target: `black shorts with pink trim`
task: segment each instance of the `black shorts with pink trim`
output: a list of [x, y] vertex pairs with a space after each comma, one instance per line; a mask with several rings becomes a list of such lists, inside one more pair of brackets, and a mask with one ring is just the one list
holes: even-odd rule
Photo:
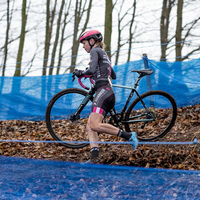
[[96, 113], [102, 114], [105, 117], [110, 110], [114, 107], [115, 103], [115, 96], [112, 88], [109, 84], [104, 86], [103, 86], [98, 89], [97, 90], [94, 98], [93, 101], [91, 112]]

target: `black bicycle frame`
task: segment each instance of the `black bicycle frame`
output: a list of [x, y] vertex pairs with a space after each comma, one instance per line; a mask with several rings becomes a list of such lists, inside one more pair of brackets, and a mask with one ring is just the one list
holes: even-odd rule
[[[143, 76], [139, 76], [135, 84], [134, 83], [134, 88], [130, 87], [117, 85], [113, 85], [113, 87], [125, 88], [126, 89], [131, 89], [131, 91], [127, 100], [125, 104], [120, 113], [116, 113], [115, 108], [111, 109], [110, 114], [114, 119], [115, 123], [121, 127], [121, 123], [123, 124], [127, 123], [140, 122], [146, 122], [150, 121], [155, 120], [154, 116], [151, 113], [146, 106], [142, 99], [141, 99], [139, 94], [136, 89], [140, 85], [138, 84], [140, 80]], [[139, 97], [141, 102], [147, 113], [148, 114], [150, 114], [152, 118], [150, 119], [135, 120], [123, 121], [125, 120], [124, 117], [125, 112], [135, 92], [138, 97]], [[93, 96], [95, 92], [93, 86], [91, 89], [85, 97], [78, 108], [73, 116], [71, 116], [71, 120], [76, 119], [80, 116], [79, 115], [84, 108], [91, 99], [91, 101], [93, 100]], [[143, 115], [138, 115], [130, 118], [130, 119], [134, 119], [139, 117]], [[120, 119], [116, 117], [116, 115], [120, 115], [121, 116]]]
[[[115, 121], [117, 124], [120, 123], [119, 126], [121, 126], [120, 124], [139, 122], [144, 122], [155, 121], [155, 117], [152, 114], [148, 109], [147, 107], [141, 98], [139, 94], [136, 89], [139, 85], [139, 82], [144, 75], [140, 75], [137, 80], [135, 84], [134, 83], [134, 88], [128, 87], [127, 86], [113, 85], [113, 87], [125, 88], [126, 89], [131, 89], [131, 91], [127, 100], [124, 106], [119, 114], [121, 116], [120, 120], [116, 118], [115, 117]], [[131, 117], [130, 119], [134, 119], [145, 115], [149, 115], [153, 118], [148, 119], [136, 120], [123, 121], [125, 120], [124, 116], [127, 108], [134, 94], [135, 92], [138, 98], [139, 96], [140, 102], [141, 102], [143, 106], [146, 111], [146, 114], [139, 115]], [[114, 117], [116, 114], [115, 110], [111, 109], [110, 115]]]

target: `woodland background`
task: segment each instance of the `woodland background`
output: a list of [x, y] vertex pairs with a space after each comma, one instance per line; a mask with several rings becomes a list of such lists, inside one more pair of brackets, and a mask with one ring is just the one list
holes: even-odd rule
[[159, 60], [183, 61], [189, 58], [197, 58], [199, 53], [200, 13], [196, 10], [200, 5], [200, 0], [159, 0], [155, 1], [139, 0], [105, 0], [101, 1], [95, 0], [2, 0], [0, 3], [0, 16], [1, 34], [0, 39], [1, 43], [0, 50], [1, 61], [0, 72], [0, 76], [14, 76], [47, 75], [68, 73], [74, 71], [74, 68], [86, 68], [89, 58], [82, 48], [78, 41], [81, 33], [89, 29], [96, 29], [102, 32], [108, 53], [111, 58], [113, 65], [140, 59], [143, 53], [147, 53], [149, 58]]
[[[89, 29], [96, 29], [102, 32], [104, 37], [104, 41], [107, 46], [106, 50], [111, 58], [113, 65], [140, 59], [143, 53], [147, 53], [149, 58], [164, 61], [184, 61], [188, 59], [199, 58], [200, 43], [200, 14], [198, 10], [200, 4], [200, 0], [159, 0], [155, 1], [141, 0], [48, 0], [1, 0], [0, 5], [0, 39], [1, 43], [0, 50], [1, 61], [0, 72], [0, 76], [35, 76], [59, 74], [72, 72], [76, 68], [82, 68], [88, 65], [89, 56], [84, 51], [78, 41], [81, 33]], [[100, 163], [105, 164], [128, 165], [177, 169], [181, 169], [200, 170], [200, 153], [199, 144], [185, 146], [164, 146], [160, 145], [152, 146], [139, 145], [138, 149], [135, 151], [129, 146], [114, 146], [106, 145], [101, 147]], [[88, 160], [90, 156], [90, 149], [88, 148], [75, 150], [66, 148], [57, 144], [17, 143], [11, 143], [1, 142], [0, 147], [0, 155], [13, 156], [82, 162]], [[170, 133], [165, 136], [162, 140], [167, 141], [193, 141], [196, 137], [199, 141], [200, 115], [200, 109], [199, 105], [195, 105], [178, 109], [178, 117], [175, 125]], [[0, 121], [0, 135], [2, 140], [13, 140], [18, 139], [29, 140], [52, 140], [44, 122], [20, 121], [13, 120], [11, 121]], [[113, 139], [106, 135], [105, 140], [112, 141]]]

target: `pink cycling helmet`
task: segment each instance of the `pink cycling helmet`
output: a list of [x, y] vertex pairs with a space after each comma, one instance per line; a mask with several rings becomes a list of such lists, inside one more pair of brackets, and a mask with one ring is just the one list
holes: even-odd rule
[[89, 30], [91, 31], [87, 31], [82, 34], [79, 40], [79, 42], [82, 42], [84, 40], [90, 40], [88, 39], [92, 38], [96, 41], [101, 42], [103, 38], [102, 34], [98, 31], [96, 30]]

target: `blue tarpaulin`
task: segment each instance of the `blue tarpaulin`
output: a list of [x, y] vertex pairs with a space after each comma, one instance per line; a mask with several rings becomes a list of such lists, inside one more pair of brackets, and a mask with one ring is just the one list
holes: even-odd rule
[[[169, 170], [121, 166], [95, 165], [91, 165], [79, 163], [75, 163], [9, 157], [0, 156], [0, 199], [38, 199], [42, 200], [51, 199], [85, 199], [89, 200], [98, 199], [165, 199], [181, 199], [199, 199], [200, 193], [200, 171]], [[72, 82], [71, 74], [65, 74], [63, 75], [58, 75], [34, 77], [0, 77], [0, 120], [20, 119], [21, 120], [44, 120], [46, 107], [50, 99], [58, 92], [64, 89], [77, 87], [81, 88], [77, 81]], [[200, 104], [200, 59], [184, 62], [158, 62], [149, 60], [148, 66], [155, 72], [149, 78], [145, 77], [141, 80], [139, 90], [140, 94], [151, 89], [157, 89], [166, 91], [174, 97], [179, 107], [183, 106]], [[117, 79], [113, 81], [113, 84], [122, 85], [132, 87], [138, 75], [130, 71], [133, 69], [140, 70], [145, 68], [143, 60], [140, 60], [113, 67], [117, 75]], [[130, 91], [122, 88], [114, 88], [116, 95], [116, 109], [119, 110], [124, 104], [125, 98], [129, 96]], [[87, 79], [86, 84], [90, 85]]]
[[[44, 120], [46, 107], [50, 99], [58, 92], [64, 89], [77, 87], [81, 88], [76, 79], [72, 84], [72, 74], [64, 74], [62, 75], [26, 77], [0, 77], [0, 120], [9, 120], [13, 119], [28, 120]], [[173, 63], [162, 61], [160, 62], [149, 60], [149, 66], [154, 72], [150, 77], [150, 86], [147, 87], [147, 78], [145, 77], [141, 80], [139, 88], [139, 94], [145, 92], [149, 89], [156, 89], [163, 90], [171, 94], [175, 99], [179, 107], [198, 104], [200, 103], [200, 59], [196, 59], [184, 62], [173, 62]], [[139, 60], [120, 65], [114, 66], [114, 69], [117, 75], [117, 79], [113, 80], [113, 84], [128, 86], [133, 87], [134, 82], [139, 74], [131, 72], [132, 69], [143, 69], [145, 68], [143, 60]], [[130, 90], [119, 88], [114, 88], [116, 95], [116, 110], [120, 110], [124, 104], [126, 98], [128, 97]], [[88, 80], [85, 82], [89, 85]], [[88, 113], [91, 112], [89, 108]]]
[[0, 156], [0, 199], [29, 199], [27, 200], [34, 199], [42, 200], [53, 199], [78, 199], [82, 200], [107, 199], [145, 199], [154, 200], [156, 199], [169, 200], [199, 199], [200, 195], [200, 171], [171, 170], [133, 167], [121, 166], [97, 165], [93, 165], [77, 163], [72, 163], [61, 161], [53, 161], [30, 159], [6, 157]]

